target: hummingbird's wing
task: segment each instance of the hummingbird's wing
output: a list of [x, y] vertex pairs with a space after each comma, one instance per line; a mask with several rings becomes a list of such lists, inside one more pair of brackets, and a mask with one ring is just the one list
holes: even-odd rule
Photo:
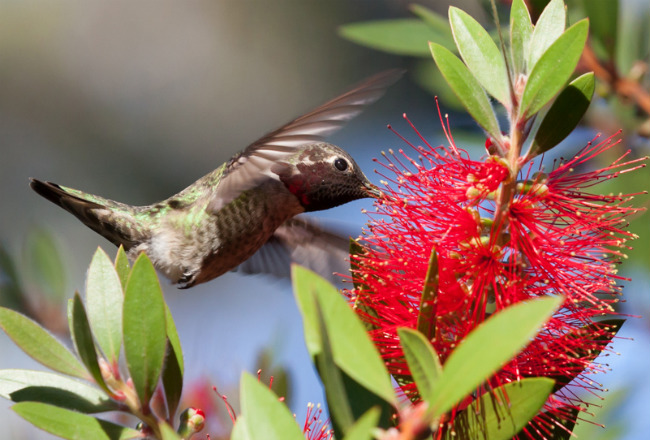
[[346, 92], [261, 138], [231, 159], [227, 165], [220, 183], [208, 207], [209, 211], [215, 212], [236, 198], [244, 191], [256, 187], [269, 178], [278, 179], [277, 173], [272, 171], [272, 167], [280, 162], [289, 158], [303, 145], [321, 141], [326, 137], [343, 127], [343, 125], [381, 97], [389, 86], [396, 82], [405, 72], [400, 69], [392, 69], [378, 74], [366, 79]]
[[268, 242], [264, 245], [250, 258], [238, 266], [235, 271], [247, 274], [265, 273], [284, 278], [290, 278], [290, 267], [293, 262], [300, 264], [331, 280], [333, 273], [347, 274], [349, 270], [349, 236], [342, 231], [343, 227], [325, 227], [315, 219], [301, 216], [290, 219], [278, 228]]

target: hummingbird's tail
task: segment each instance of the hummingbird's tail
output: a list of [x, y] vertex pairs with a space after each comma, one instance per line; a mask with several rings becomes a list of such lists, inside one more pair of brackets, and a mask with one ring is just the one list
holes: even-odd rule
[[134, 217], [138, 208], [127, 205], [50, 182], [30, 178], [30, 187], [40, 195], [73, 214], [87, 226], [118, 246], [123, 245], [126, 250], [142, 242], [148, 236], [142, 229], [137, 227], [137, 223]]

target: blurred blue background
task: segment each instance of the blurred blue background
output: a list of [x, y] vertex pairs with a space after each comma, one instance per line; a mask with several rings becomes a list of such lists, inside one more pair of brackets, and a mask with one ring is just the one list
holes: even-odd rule
[[[408, 1], [235, 1], [201, 2], [84, 0], [57, 2], [38, 0], [0, 1], [0, 239], [14, 255], [20, 255], [29, 230], [41, 226], [53, 233], [66, 259], [67, 296], [84, 289], [85, 270], [97, 245], [114, 255], [114, 247], [59, 208], [36, 196], [28, 187], [28, 177], [38, 177], [131, 204], [148, 204], [168, 197], [210, 171], [260, 136], [337, 94], [356, 81], [384, 69], [409, 65], [407, 60], [359, 47], [337, 36], [337, 27], [347, 22], [408, 16]], [[231, 274], [184, 292], [162, 282], [180, 333], [187, 363], [187, 383], [204, 378], [235, 402], [241, 370], [256, 371], [259, 352], [266, 348], [273, 352], [274, 364], [287, 367], [291, 380], [290, 403], [299, 420], [303, 420], [308, 402], [325, 402], [304, 346], [301, 322], [288, 281]], [[400, 115], [405, 111], [434, 146], [442, 141], [433, 99], [406, 78], [389, 90], [387, 96], [330, 139], [350, 152], [376, 184], [372, 160], [382, 150], [404, 146], [385, 127], [388, 122], [414, 140]], [[622, 354], [607, 361], [614, 371], [596, 380], [622, 396], [613, 413], [597, 420], [620, 427], [621, 435], [612, 438], [635, 439], [650, 431], [650, 418], [642, 416], [650, 401], [650, 381], [646, 373], [650, 360], [650, 327], [646, 317], [626, 323], [613, 349]], [[626, 290], [628, 313], [649, 316], [647, 271], [628, 263], [628, 272], [636, 278]], [[49, 438], [9, 411], [10, 402], [1, 401], [0, 413], [4, 439]], [[452, 128], [458, 145], [481, 155], [482, 134], [463, 115], [453, 115]], [[360, 210], [372, 208], [370, 200], [362, 200], [321, 214], [349, 221], [351, 234], [359, 234], [366, 219]], [[0, 333], [0, 368], [39, 368]], [[484, 13], [473, 0], [450, 2], [479, 17]], [[444, 14], [448, 3], [429, 1], [421, 3]], [[581, 147], [592, 135], [574, 136], [572, 148]], [[213, 440], [221, 428], [213, 427]]]

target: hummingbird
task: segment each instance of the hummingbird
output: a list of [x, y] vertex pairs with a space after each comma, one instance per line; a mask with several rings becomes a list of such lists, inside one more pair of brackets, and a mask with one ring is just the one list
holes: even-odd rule
[[[158, 270], [180, 288], [187, 288], [206, 282], [238, 268], [245, 273], [260, 272], [286, 274], [290, 262], [310, 253], [310, 249], [322, 246], [347, 249], [348, 241], [298, 214], [332, 208], [357, 199], [380, 196], [380, 190], [370, 182], [350, 155], [338, 146], [325, 142], [324, 138], [337, 130], [384, 94], [387, 88], [402, 76], [403, 70], [393, 69], [374, 75], [335, 98], [262, 137], [234, 156], [228, 161], [178, 193], [161, 202], [145, 206], [133, 206], [53, 183], [32, 178], [29, 186], [37, 193], [71, 213], [87, 226], [118, 246], [123, 246], [132, 261], [143, 251]], [[311, 257], [318, 263], [323, 257]]]

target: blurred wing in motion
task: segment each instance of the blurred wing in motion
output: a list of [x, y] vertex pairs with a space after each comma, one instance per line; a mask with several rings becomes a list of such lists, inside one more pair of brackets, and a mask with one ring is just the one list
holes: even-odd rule
[[295, 262], [312, 270], [332, 282], [335, 281], [334, 273], [349, 274], [349, 236], [342, 232], [341, 227], [333, 228], [324, 227], [312, 218], [298, 216], [284, 223], [274, 234], [265, 245], [246, 261], [238, 266], [235, 270], [244, 274], [264, 273], [283, 278], [290, 278], [290, 265]]
[[277, 178], [277, 173], [272, 171], [273, 165], [280, 166], [280, 162], [295, 154], [298, 147], [321, 141], [341, 128], [349, 121], [384, 95], [388, 87], [396, 82], [405, 72], [400, 69], [392, 69], [373, 76], [356, 85], [346, 92], [261, 138], [233, 157], [226, 166], [222, 180], [212, 200], [208, 206], [209, 211], [215, 212], [236, 198], [244, 191], [256, 187], [269, 178]]

